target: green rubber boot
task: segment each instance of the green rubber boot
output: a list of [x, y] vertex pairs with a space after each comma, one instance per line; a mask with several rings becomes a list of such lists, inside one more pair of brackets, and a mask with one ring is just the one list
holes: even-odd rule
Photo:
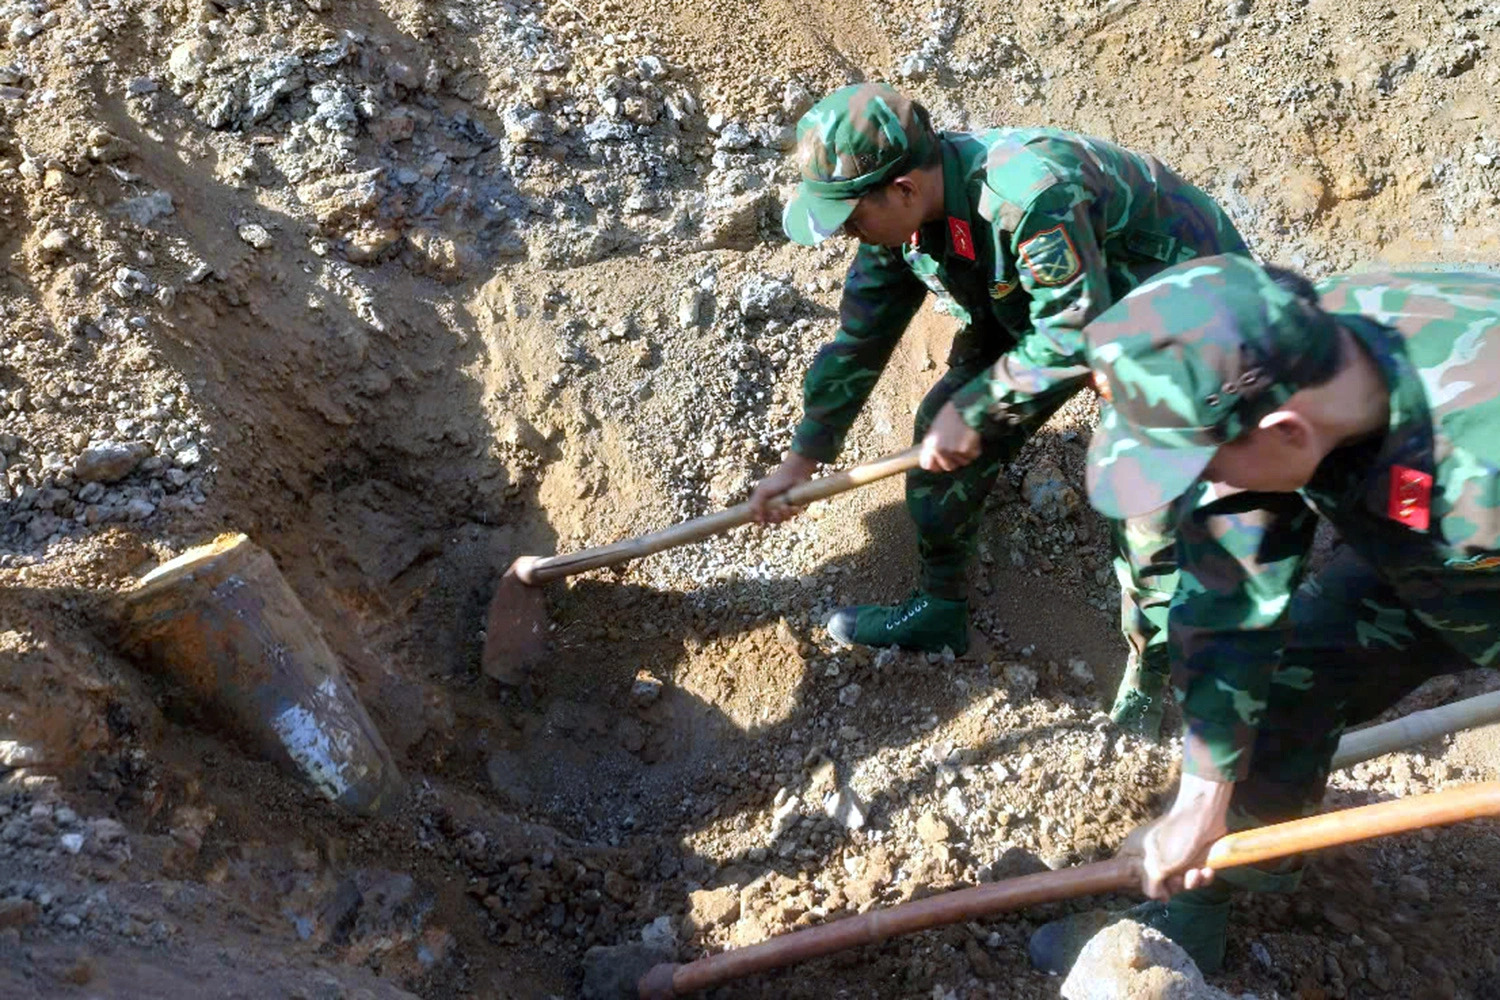
[[1153, 740], [1159, 739], [1168, 694], [1167, 675], [1143, 668], [1139, 659], [1132, 656], [1121, 679], [1116, 698], [1110, 711], [1110, 717], [1121, 730]]
[[968, 642], [967, 601], [942, 599], [917, 589], [902, 603], [894, 606], [865, 605], [842, 608], [834, 612], [827, 624], [828, 633], [840, 643], [876, 647], [898, 646], [907, 649], [937, 653], [947, 646], [956, 654], [966, 653]]
[[1117, 913], [1096, 910], [1069, 916], [1046, 924], [1033, 933], [1028, 945], [1029, 957], [1034, 967], [1041, 971], [1064, 975], [1069, 971], [1087, 942], [1100, 931], [1121, 919], [1128, 919], [1155, 929], [1182, 947], [1204, 974], [1213, 974], [1223, 966], [1232, 889], [1226, 886], [1215, 885], [1203, 889], [1180, 893], [1166, 903], [1150, 901]]

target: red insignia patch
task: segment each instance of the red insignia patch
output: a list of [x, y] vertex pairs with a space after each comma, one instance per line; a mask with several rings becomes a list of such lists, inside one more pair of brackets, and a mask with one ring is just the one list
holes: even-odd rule
[[1403, 466], [1394, 466], [1392, 470], [1387, 513], [1390, 518], [1405, 526], [1417, 531], [1427, 532], [1430, 524], [1433, 477], [1429, 474]]
[[954, 251], [957, 255], [971, 261], [976, 259], [975, 249], [970, 228], [967, 222], [950, 216], [948, 219], [951, 241]]

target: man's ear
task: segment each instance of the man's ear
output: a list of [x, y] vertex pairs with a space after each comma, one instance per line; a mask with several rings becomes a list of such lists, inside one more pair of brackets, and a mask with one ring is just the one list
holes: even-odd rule
[[1304, 448], [1312, 439], [1312, 428], [1305, 416], [1293, 410], [1282, 409], [1274, 411], [1261, 419], [1258, 428], [1271, 434], [1284, 444], [1296, 449]]
[[908, 174], [896, 177], [891, 183], [891, 187], [899, 191], [903, 199], [909, 201], [919, 195], [919, 184], [915, 175]]

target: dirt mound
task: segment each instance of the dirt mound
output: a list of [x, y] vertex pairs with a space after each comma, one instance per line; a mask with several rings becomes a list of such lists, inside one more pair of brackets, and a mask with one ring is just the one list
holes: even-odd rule
[[[775, 532], [756, 529], [552, 588], [552, 658], [525, 691], [502, 690], [478, 671], [484, 603], [511, 558], [596, 544], [736, 502], [781, 453], [800, 410], [800, 373], [832, 327], [849, 247], [791, 248], [778, 233], [792, 123], [819, 93], [854, 79], [887, 78], [920, 96], [944, 128], [1044, 123], [1079, 129], [1157, 153], [1222, 201], [1262, 255], [1315, 273], [1380, 261], [1500, 262], [1499, 9], [1481, 4], [1045, 2], [645, 4], [622, 0], [14, 3], [0, 8], [0, 768], [0, 947], [6, 995], [190, 995], [204, 966], [236, 988], [310, 996], [573, 996], [586, 948], [647, 937], [685, 957], [957, 884], [1100, 856], [1157, 806], [1173, 753], [1118, 737], [1099, 713], [1122, 661], [1103, 525], [1086, 511], [1031, 500], [1079, 490], [1092, 403], [1076, 399], [1001, 479], [975, 569], [977, 643], [966, 658], [866, 654], [835, 648], [820, 627], [833, 606], [899, 595], [913, 574], [913, 543], [895, 482], [823, 505]], [[272, 553], [342, 660], [414, 788], [399, 816], [362, 825], [342, 816], [213, 728], [178, 689], [115, 654], [113, 596], [151, 566], [224, 530], [245, 531]], [[1252, 903], [1222, 985], [1279, 996], [1491, 995], [1497, 966], [1482, 916], [1494, 908], [1492, 831], [1480, 825], [1348, 853], [1369, 898], [1344, 905], [1333, 892]], [[1023, 943], [1050, 908], [874, 948], [725, 995], [1055, 996], [1059, 984], [1025, 969]], [[850, 438], [850, 461], [906, 445], [912, 411], [945, 362], [952, 321], [924, 310]], [[1340, 778], [1331, 800], [1351, 803], [1495, 774], [1492, 735], [1375, 761]], [[1423, 697], [1457, 698], [1485, 681], [1469, 677]]]

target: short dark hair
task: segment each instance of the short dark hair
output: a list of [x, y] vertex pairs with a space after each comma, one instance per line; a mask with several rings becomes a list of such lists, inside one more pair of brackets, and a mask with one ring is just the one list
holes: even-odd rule
[[1277, 285], [1306, 302], [1317, 306], [1319, 300], [1317, 291], [1311, 280], [1299, 272], [1273, 264], [1263, 264], [1263, 269]]
[[1316, 388], [1329, 382], [1345, 366], [1342, 338], [1337, 336], [1344, 328], [1335, 317], [1323, 310], [1319, 294], [1313, 282], [1300, 272], [1272, 264], [1263, 264], [1263, 269], [1277, 285], [1297, 298], [1315, 324], [1338, 338], [1317, 370], [1306, 374], [1302, 380], [1302, 388]]

